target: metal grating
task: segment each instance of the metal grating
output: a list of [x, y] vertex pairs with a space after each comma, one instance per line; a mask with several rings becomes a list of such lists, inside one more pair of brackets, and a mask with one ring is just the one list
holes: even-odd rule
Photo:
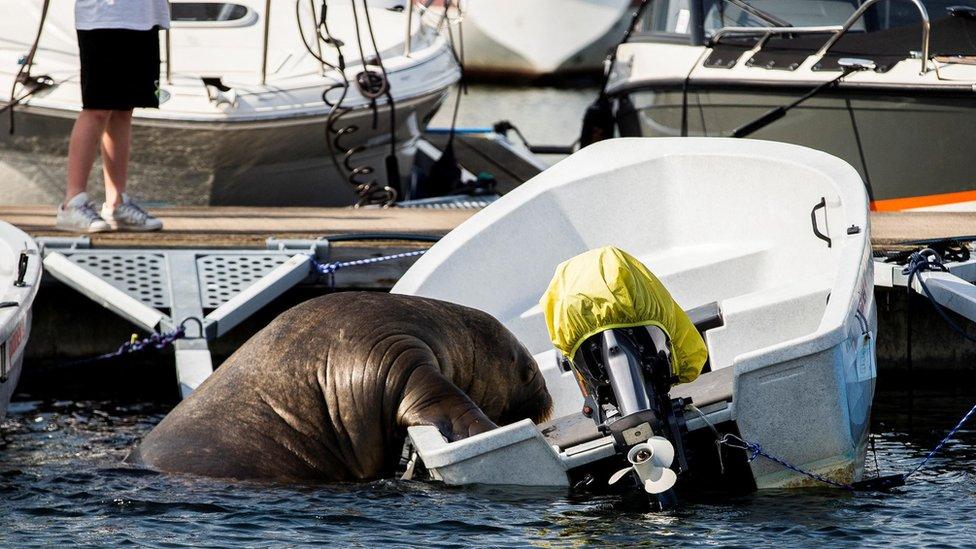
[[158, 308], [171, 308], [171, 299], [167, 283], [167, 269], [164, 257], [160, 255], [144, 253], [121, 253], [117, 254], [97, 253], [76, 253], [69, 256], [71, 261], [99, 277], [118, 289], [123, 291], [151, 307]]
[[212, 309], [217, 308], [280, 265], [286, 262], [290, 256], [282, 254], [261, 255], [257, 254], [237, 255], [233, 254], [204, 255], [197, 259], [197, 269], [201, 291], [201, 297], [204, 308]]

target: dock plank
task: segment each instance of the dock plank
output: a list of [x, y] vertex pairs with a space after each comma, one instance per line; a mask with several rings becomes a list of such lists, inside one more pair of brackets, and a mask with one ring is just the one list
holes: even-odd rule
[[[165, 229], [156, 233], [113, 232], [90, 235], [93, 246], [156, 247], [240, 247], [247, 248], [264, 247], [267, 238], [307, 239], [353, 233], [421, 235], [426, 236], [442, 236], [474, 214], [475, 210], [384, 209], [378, 208], [276, 208], [254, 207], [182, 207], [156, 209], [151, 212], [163, 220]], [[55, 208], [48, 206], [0, 206], [0, 219], [15, 225], [33, 236], [71, 236], [73, 234], [55, 229]]]
[[[178, 207], [152, 210], [164, 221], [165, 230], [158, 233], [106, 233], [91, 235], [93, 246], [158, 247], [264, 247], [267, 238], [314, 238], [352, 233], [395, 234], [442, 236], [473, 215], [477, 210], [433, 210], [429, 209], [217, 207]], [[872, 240], [876, 247], [886, 247], [912, 241], [976, 235], [976, 212], [872, 212]], [[0, 206], [0, 218], [19, 227], [33, 236], [72, 236], [54, 228], [55, 208], [50, 206]]]
[[872, 229], [872, 241], [876, 247], [922, 240], [931, 240], [958, 237], [976, 236], [976, 213], [972, 212], [873, 212], [871, 217]]

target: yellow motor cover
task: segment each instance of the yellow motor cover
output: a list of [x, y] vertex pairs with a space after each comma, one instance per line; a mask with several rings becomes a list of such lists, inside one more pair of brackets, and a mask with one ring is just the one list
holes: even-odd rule
[[681, 382], [690, 382], [698, 377], [707, 358], [707, 349], [701, 336], [685, 312], [678, 306], [662, 283], [649, 269], [634, 257], [615, 247], [603, 247], [586, 252], [560, 264], [548, 288], [540, 301], [545, 317], [550, 337], [555, 347], [572, 361], [580, 344], [591, 336], [608, 329], [655, 325], [666, 333], [671, 344], [673, 371]]

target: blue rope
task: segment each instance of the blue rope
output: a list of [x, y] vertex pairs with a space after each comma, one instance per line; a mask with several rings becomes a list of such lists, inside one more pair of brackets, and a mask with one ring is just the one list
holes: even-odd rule
[[937, 302], [919, 273], [930, 271], [949, 272], [936, 252], [930, 249], [925, 249], [910, 255], [909, 264], [904, 267], [902, 274], [908, 275], [907, 285], [909, 293], [913, 289], [912, 284], [913, 280], [917, 280], [924, 293], [943, 320], [948, 324], [950, 328], [963, 338], [976, 343], [976, 338], [966, 333], [964, 329], [954, 322], [945, 311], [942, 305]]
[[186, 324], [191, 320], [201, 325], [201, 336], [203, 323], [196, 317], [191, 317], [186, 319], [174, 330], [167, 332], [155, 332], [144, 338], [126, 342], [119, 346], [115, 351], [92, 357], [69, 362], [67, 365], [80, 365], [97, 362], [147, 350], [151, 348], [161, 350], [171, 345], [176, 341], [186, 337]]
[[[930, 271], [950, 272], [943, 262], [942, 258], [936, 251], [929, 248], [926, 248], [912, 254], [907, 265], [903, 269], [902, 274], [908, 275], [907, 287], [911, 293], [913, 280], [917, 280], [924, 294], [929, 300], [937, 312], [952, 330], [965, 339], [976, 342], [976, 338], [970, 335], [961, 327], [953, 321], [945, 311], [942, 305], [937, 302], [919, 273]], [[905, 480], [916, 473], [926, 465], [945, 445], [972, 416], [976, 411], [976, 405], [974, 405], [925, 458], [911, 471], [903, 476]]]
[[428, 250], [417, 250], [419, 251], [406, 252], [384, 256], [349, 261], [333, 262], [314, 262], [316, 271], [323, 275], [334, 275], [339, 269], [350, 267], [368, 265], [378, 263], [419, 256], [425, 254]]
[[790, 470], [812, 479], [828, 485], [850, 491], [855, 491], [852, 485], [837, 482], [812, 472], [806, 471], [790, 463], [783, 459], [765, 452], [758, 443], [752, 443], [732, 434], [725, 434], [719, 443], [730, 447], [744, 450], [749, 453], [748, 461], [753, 461], [760, 456], [778, 464]]
[[976, 412], [976, 406], [975, 404], [938, 444], [935, 448], [931, 450], [923, 460], [910, 472], [904, 475], [905, 480], [923, 468], [963, 426]]

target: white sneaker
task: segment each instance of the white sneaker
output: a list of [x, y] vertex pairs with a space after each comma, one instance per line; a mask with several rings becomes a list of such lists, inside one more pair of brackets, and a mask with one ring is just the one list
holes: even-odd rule
[[113, 228], [96, 212], [95, 207], [89, 200], [87, 193], [81, 192], [65, 204], [59, 206], [57, 215], [56, 228], [67, 231], [92, 233], [109, 231]]
[[113, 229], [129, 231], [154, 231], [162, 229], [163, 223], [158, 219], [154, 217], [129, 198], [128, 194], [122, 193], [123, 202], [113, 210], [109, 205], [103, 204], [101, 215]]

